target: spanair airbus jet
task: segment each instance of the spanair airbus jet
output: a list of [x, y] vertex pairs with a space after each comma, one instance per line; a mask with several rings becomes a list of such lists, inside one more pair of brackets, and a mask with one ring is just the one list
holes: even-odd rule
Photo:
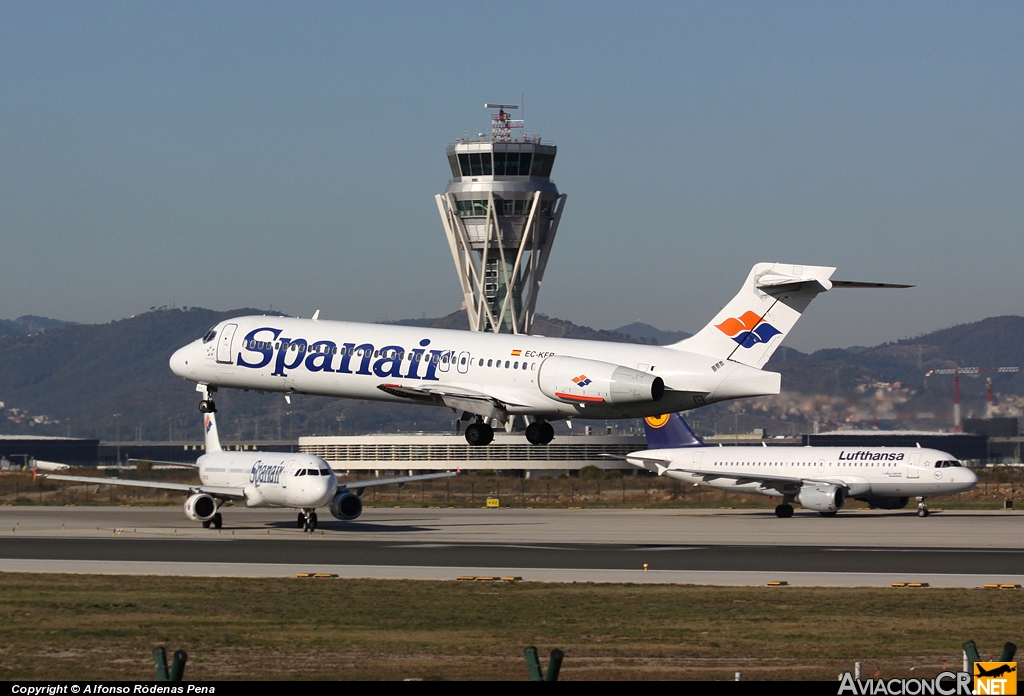
[[645, 418], [648, 450], [631, 453], [623, 459], [658, 474], [687, 482], [734, 492], [758, 494], [782, 498], [783, 502], [775, 508], [777, 517], [792, 517], [794, 510], [791, 503], [795, 502], [824, 516], [834, 516], [848, 498], [867, 502], [872, 508], [903, 509], [912, 497], [919, 498], [918, 516], [928, 516], [925, 497], [957, 493], [971, 489], [977, 484], [977, 476], [948, 453], [927, 448], [883, 447], [772, 447], [761, 446], [709, 447], [696, 436], [678, 413]]
[[502, 424], [515, 415], [534, 417], [524, 433], [531, 444], [546, 444], [554, 437], [550, 419], [590, 418], [599, 419], [633, 418], [687, 410], [724, 400], [776, 394], [780, 392], [780, 374], [761, 370], [815, 296], [835, 287], [911, 287], [829, 280], [835, 268], [764, 263], [754, 266], [739, 293], [698, 334], [668, 347], [318, 320], [319, 310], [312, 319], [251, 316], [227, 320], [210, 329], [203, 337], [175, 352], [169, 361], [172, 372], [195, 383], [203, 394], [200, 411], [216, 411], [211, 392], [226, 388], [438, 405], [462, 412], [462, 420], [475, 420], [464, 430], [467, 442], [484, 446], [493, 440], [492, 424]]
[[55, 480], [182, 491], [190, 494], [183, 505], [187, 519], [201, 522], [205, 528], [222, 529], [222, 517], [219, 507], [228, 500], [242, 502], [248, 507], [278, 507], [299, 509], [297, 525], [307, 531], [314, 531], [317, 526], [316, 508], [327, 505], [334, 518], [347, 521], [358, 519], [363, 509], [361, 498], [364, 488], [455, 476], [454, 472], [340, 483], [328, 463], [318, 456], [301, 453], [226, 451], [221, 449], [214, 414], [206, 413], [204, 419], [206, 453], [196, 463], [201, 483], [191, 484], [45, 474], [39, 476]]

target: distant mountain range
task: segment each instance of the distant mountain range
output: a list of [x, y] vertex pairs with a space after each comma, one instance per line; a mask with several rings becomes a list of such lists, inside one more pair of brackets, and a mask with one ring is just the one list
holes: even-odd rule
[[[0, 433], [56, 435], [132, 440], [200, 439], [201, 431], [195, 388], [171, 373], [167, 363], [172, 352], [223, 319], [244, 314], [279, 314], [255, 309], [239, 309], [223, 312], [199, 308], [179, 309], [160, 308], [126, 319], [98, 325], [75, 324], [33, 316], [0, 321]], [[809, 354], [782, 347], [766, 367], [783, 374], [783, 393], [863, 399], [871, 384], [899, 382], [912, 390], [916, 409], [945, 407], [951, 398], [950, 378], [923, 391], [925, 370], [938, 367], [1024, 365], [1024, 317], [1005, 316], [944, 329], [926, 335], [871, 347], [824, 350]], [[451, 430], [454, 416], [449, 409], [295, 395], [289, 406], [280, 395], [263, 395], [229, 390], [218, 394], [222, 435], [227, 439], [294, 437], [303, 434]], [[668, 344], [686, 337], [687, 333], [663, 331], [637, 322], [612, 331], [596, 330], [559, 319], [538, 315], [533, 331], [540, 335], [611, 341]], [[460, 311], [438, 318], [389, 322], [398, 324], [466, 329], [466, 314]], [[998, 375], [996, 387], [1001, 394], [1024, 394], [1024, 375]], [[964, 380], [965, 405], [984, 399], [984, 379]]]
[[28, 335], [72, 325], [74, 322], [68, 322], [31, 315], [26, 315], [13, 320], [0, 320], [0, 336], [21, 336]]

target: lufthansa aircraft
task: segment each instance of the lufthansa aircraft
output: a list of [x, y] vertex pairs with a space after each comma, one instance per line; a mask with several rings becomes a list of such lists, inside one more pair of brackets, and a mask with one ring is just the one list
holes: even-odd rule
[[687, 410], [723, 400], [777, 394], [780, 390], [780, 374], [761, 370], [815, 296], [834, 287], [911, 287], [829, 280], [835, 268], [763, 263], [753, 267], [740, 292], [697, 335], [665, 347], [542, 337], [317, 320], [319, 311], [310, 319], [257, 316], [239, 317], [219, 323], [201, 338], [175, 352], [169, 361], [172, 372], [195, 383], [203, 395], [200, 411], [216, 411], [211, 393], [222, 387], [270, 392], [306, 394], [445, 406], [462, 413], [462, 420], [474, 420], [464, 435], [471, 445], [487, 445], [493, 438], [492, 424], [505, 424], [512, 415], [533, 416], [525, 435], [532, 444], [550, 443], [554, 432], [548, 420], [578, 417], [600, 419], [633, 418]]
[[918, 516], [929, 515], [923, 500], [928, 496], [946, 495], [969, 490], [977, 484], [977, 476], [948, 453], [927, 448], [879, 447], [771, 447], [761, 446], [709, 447], [694, 434], [679, 413], [645, 418], [648, 449], [626, 455], [626, 460], [660, 475], [733, 492], [752, 493], [783, 498], [775, 510], [777, 517], [791, 517], [794, 511], [791, 503], [795, 502], [824, 516], [834, 516], [848, 498], [867, 502], [872, 508], [903, 509], [912, 495], [919, 498]]
[[340, 483], [328, 463], [318, 456], [301, 453], [226, 451], [221, 449], [214, 415], [208, 412], [204, 417], [206, 453], [196, 463], [201, 483], [191, 484], [45, 474], [40, 475], [53, 480], [140, 487], [181, 491], [190, 493], [184, 504], [185, 515], [192, 521], [201, 521], [204, 527], [222, 528], [222, 516], [218, 509], [227, 500], [243, 502], [246, 507], [282, 507], [299, 509], [297, 525], [307, 531], [314, 531], [317, 526], [316, 508], [327, 505], [334, 518], [347, 521], [356, 519], [362, 512], [361, 496], [365, 488], [390, 484], [455, 476], [454, 472]]

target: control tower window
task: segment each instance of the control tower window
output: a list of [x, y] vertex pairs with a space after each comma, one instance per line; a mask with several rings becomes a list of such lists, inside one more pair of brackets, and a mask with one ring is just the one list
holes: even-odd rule
[[485, 217], [488, 213], [488, 200], [457, 200], [458, 213], [460, 217]]
[[554, 158], [552, 155], [538, 153], [534, 155], [532, 167], [530, 172], [531, 176], [549, 177], [552, 169]]
[[470, 153], [469, 155], [471, 176], [488, 176], [492, 174], [492, 168], [491, 153]]
[[504, 176], [525, 176], [530, 174], [531, 158], [531, 153], [497, 152], [494, 155], [494, 171], [495, 175]]
[[453, 177], [458, 178], [462, 175], [460, 171], [459, 161], [455, 155], [452, 155], [448, 157]]
[[466, 177], [471, 176], [471, 171], [469, 155], [467, 154], [459, 154], [458, 157], [461, 172], [461, 176]]

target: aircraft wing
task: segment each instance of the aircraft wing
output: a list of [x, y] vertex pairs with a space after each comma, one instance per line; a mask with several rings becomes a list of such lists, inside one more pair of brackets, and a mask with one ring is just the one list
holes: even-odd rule
[[[720, 478], [733, 479], [740, 485], [752, 483], [759, 483], [766, 488], [774, 488], [781, 490], [785, 487], [800, 487], [808, 483], [839, 486], [847, 488], [847, 484], [839, 481], [809, 478], [769, 475], [760, 475], [748, 473], [739, 473], [728, 471], [705, 469], [674, 468], [670, 470], [701, 476], [705, 482]], [[630, 459], [644, 459], [641, 457], [630, 457]], [[666, 460], [651, 460], [664, 462]]]
[[450, 387], [445, 385], [415, 386], [407, 386], [386, 383], [378, 385], [378, 389], [386, 393], [416, 401], [433, 403], [506, 422], [509, 417], [505, 402], [491, 395], [463, 388]]
[[190, 484], [167, 482], [160, 482], [124, 479], [60, 475], [40, 474], [40, 477], [50, 480], [68, 481], [92, 484], [129, 486], [197, 493], [202, 492], [218, 498], [231, 499], [244, 499], [245, 495], [241, 488], [221, 486], [210, 486], [199, 484]]
[[350, 489], [356, 489], [360, 490], [370, 487], [394, 484], [402, 484], [414, 481], [419, 481], [453, 477], [458, 475], [458, 472], [440, 472], [442, 473], [427, 474], [411, 476], [369, 480], [363, 481], [338, 481], [339, 488], [343, 486]]
[[193, 469], [198, 468], [199, 464], [192, 462], [193, 463], [185, 462], [177, 462], [151, 459], [137, 458], [132, 458], [128, 459], [128, 463], [137, 463], [141, 462], [144, 463], [177, 467], [189, 469]]

